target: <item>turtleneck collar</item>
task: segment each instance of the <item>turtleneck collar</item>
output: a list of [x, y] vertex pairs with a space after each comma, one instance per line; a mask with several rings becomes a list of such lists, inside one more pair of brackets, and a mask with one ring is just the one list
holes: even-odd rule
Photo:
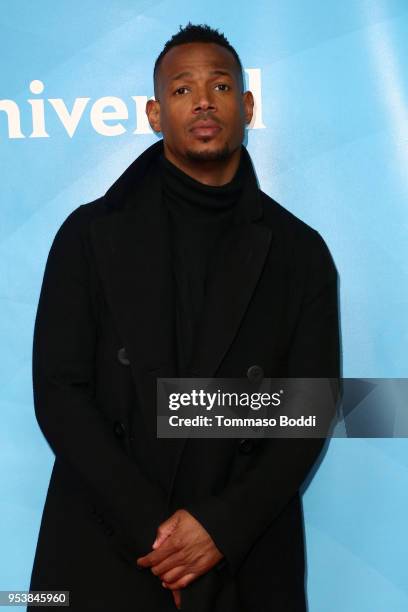
[[231, 181], [221, 186], [211, 186], [200, 182], [187, 174], [165, 157], [163, 152], [159, 157], [159, 162], [162, 175], [163, 191], [173, 213], [187, 216], [191, 219], [214, 220], [227, 214], [232, 213], [234, 208], [239, 208], [245, 180], [245, 160], [241, 152], [240, 162], [236, 172]]

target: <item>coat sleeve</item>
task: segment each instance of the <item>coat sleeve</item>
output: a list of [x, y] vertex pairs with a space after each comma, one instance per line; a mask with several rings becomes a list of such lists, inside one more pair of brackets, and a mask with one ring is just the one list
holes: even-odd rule
[[122, 556], [136, 566], [137, 557], [149, 552], [156, 533], [157, 525], [167, 517], [161, 512], [165, 508], [163, 492], [142, 473], [136, 464], [118, 444], [111, 425], [99, 409], [95, 400], [95, 379], [94, 366], [96, 347], [98, 341], [95, 309], [90, 286], [91, 273], [83, 229], [87, 219], [81, 206], [69, 215], [58, 230], [51, 247], [45, 268], [34, 328], [32, 370], [35, 414], [41, 430], [59, 461], [69, 468], [81, 489], [88, 493], [96, 514], [107, 525], [106, 533]]
[[[326, 438], [276, 438], [262, 440], [246, 469], [218, 495], [192, 502], [184, 506], [206, 529], [224, 556], [228, 568], [232, 576], [236, 573], [252, 546], [298, 491], [321, 451]], [[313, 241], [307, 252], [309, 261], [304, 281], [303, 300], [289, 349], [287, 377], [330, 378], [334, 397], [329, 409], [333, 411], [338, 395], [340, 367], [337, 272], [327, 246], [319, 234], [313, 230]]]

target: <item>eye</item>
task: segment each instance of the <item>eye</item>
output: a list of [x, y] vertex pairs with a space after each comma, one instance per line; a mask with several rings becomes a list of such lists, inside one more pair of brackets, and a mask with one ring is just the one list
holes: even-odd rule
[[230, 85], [229, 85], [225, 83], [220, 83], [215, 86], [216, 87], [220, 87], [222, 88], [221, 91], [226, 91], [230, 90]]
[[184, 86], [177, 88], [174, 93], [176, 94], [174, 95], [183, 95], [183, 90], [187, 90], [188, 88]]

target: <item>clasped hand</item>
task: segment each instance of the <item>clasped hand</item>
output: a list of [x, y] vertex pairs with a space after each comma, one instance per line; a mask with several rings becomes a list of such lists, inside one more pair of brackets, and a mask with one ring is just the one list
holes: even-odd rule
[[223, 555], [216, 546], [211, 537], [201, 524], [186, 510], [180, 509], [160, 525], [157, 531], [157, 535], [152, 547], [153, 551], [144, 556], [137, 559], [137, 564], [146, 568], [150, 567], [153, 574], [160, 578], [163, 586], [172, 590], [177, 607], [180, 605], [180, 595], [179, 590], [185, 587], [201, 575], [207, 572], [222, 559]]

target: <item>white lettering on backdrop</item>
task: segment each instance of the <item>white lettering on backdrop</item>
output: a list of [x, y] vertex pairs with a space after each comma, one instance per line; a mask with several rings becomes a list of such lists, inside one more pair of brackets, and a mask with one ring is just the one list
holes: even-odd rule
[[[32, 130], [29, 138], [46, 138], [51, 137], [46, 128], [46, 109], [45, 102], [49, 103], [70, 138], [73, 137], [83, 117], [86, 108], [91, 99], [87, 97], [76, 97], [70, 111], [62, 98], [50, 98], [46, 100], [40, 97], [26, 100], [31, 108], [31, 122]], [[104, 136], [119, 136], [127, 131], [123, 122], [129, 119], [129, 110], [125, 101], [118, 97], [106, 96], [93, 101], [89, 114], [90, 123], [95, 131]], [[248, 77], [248, 89], [253, 93], [255, 101], [255, 110], [249, 129], [262, 129], [266, 127], [262, 121], [261, 69], [257, 68], [249, 68], [244, 70]], [[20, 139], [26, 137], [21, 130], [21, 109], [15, 101], [3, 98], [0, 102], [0, 111], [4, 112], [6, 119], [9, 139]], [[145, 111], [148, 96], [130, 96], [134, 102], [135, 114], [135, 127], [133, 134], [138, 135], [152, 133]], [[30, 91], [33, 95], [40, 96], [44, 92], [45, 86], [41, 80], [32, 80], [29, 85]]]

